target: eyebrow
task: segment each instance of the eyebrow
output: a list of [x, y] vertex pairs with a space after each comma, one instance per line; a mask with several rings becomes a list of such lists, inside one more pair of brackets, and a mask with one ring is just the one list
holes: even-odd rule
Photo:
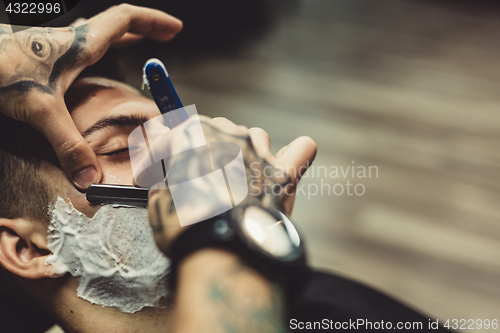
[[112, 127], [127, 127], [132, 126], [137, 127], [143, 124], [149, 120], [149, 118], [145, 116], [133, 115], [122, 115], [116, 116], [108, 117], [101, 119], [95, 123], [82, 133], [82, 136], [85, 137], [89, 135], [98, 131]]

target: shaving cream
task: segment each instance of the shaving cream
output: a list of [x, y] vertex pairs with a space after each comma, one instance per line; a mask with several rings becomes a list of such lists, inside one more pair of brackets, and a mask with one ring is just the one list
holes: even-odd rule
[[148, 306], [158, 306], [160, 298], [168, 295], [166, 278], [169, 261], [157, 248], [149, 222], [147, 209], [138, 208], [102, 206], [92, 219], [76, 210], [73, 205], [58, 197], [50, 208], [51, 220], [48, 237], [48, 248], [54, 253], [46, 259], [46, 265], [52, 265], [54, 275], [59, 276], [69, 273], [79, 282], [77, 296], [94, 304], [109, 307], [115, 307], [125, 313], [134, 313]]

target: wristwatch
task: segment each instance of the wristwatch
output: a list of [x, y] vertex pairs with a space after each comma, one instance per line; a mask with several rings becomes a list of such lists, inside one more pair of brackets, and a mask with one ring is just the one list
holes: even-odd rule
[[306, 258], [304, 245], [295, 227], [286, 215], [274, 208], [267, 208], [257, 205], [250, 205], [238, 206], [221, 214], [190, 226], [173, 243], [170, 249], [171, 267], [170, 281], [171, 290], [175, 292], [178, 268], [182, 260], [195, 251], [205, 248], [219, 248], [237, 254], [244, 263], [280, 286], [285, 295], [285, 300], [288, 306], [292, 305], [300, 293], [309, 275], [310, 271], [306, 264]]

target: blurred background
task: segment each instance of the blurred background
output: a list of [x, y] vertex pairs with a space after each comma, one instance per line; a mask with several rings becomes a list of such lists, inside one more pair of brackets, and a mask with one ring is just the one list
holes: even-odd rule
[[[128, 82], [140, 89], [142, 65], [152, 56], [163, 60], [185, 105], [196, 104], [199, 113], [226, 117], [239, 124], [262, 127], [270, 134], [274, 153], [300, 135], [309, 135], [319, 144], [317, 157], [297, 197], [293, 218], [306, 238], [312, 265], [364, 283], [388, 294], [444, 323], [446, 319], [500, 319], [500, 6], [488, 1], [326, 0], [299, 0], [206, 1], [140, 1], [141, 5], [160, 8], [183, 20], [185, 28], [171, 43], [161, 44], [146, 41], [131, 49], [115, 50], [122, 59], [117, 63]], [[110, 6], [108, 1], [82, 1], [68, 15], [88, 17]], [[352, 177], [351, 169], [343, 176], [340, 170], [373, 166], [371, 178]], [[357, 186], [358, 194], [347, 195], [347, 181]], [[335, 166], [339, 171], [339, 177], [332, 177]]]

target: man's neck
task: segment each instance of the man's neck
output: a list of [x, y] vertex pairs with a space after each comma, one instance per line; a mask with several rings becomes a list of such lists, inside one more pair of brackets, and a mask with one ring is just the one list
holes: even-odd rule
[[93, 304], [80, 298], [75, 294], [79, 283], [70, 277], [67, 282], [62, 287], [58, 289], [57, 294], [51, 297], [51, 306], [58, 323], [65, 332], [94, 333], [121, 332], [119, 333], [146, 332], [168, 332], [170, 325], [170, 309], [166, 308], [146, 308], [133, 314], [124, 313], [114, 308], [108, 308]]

